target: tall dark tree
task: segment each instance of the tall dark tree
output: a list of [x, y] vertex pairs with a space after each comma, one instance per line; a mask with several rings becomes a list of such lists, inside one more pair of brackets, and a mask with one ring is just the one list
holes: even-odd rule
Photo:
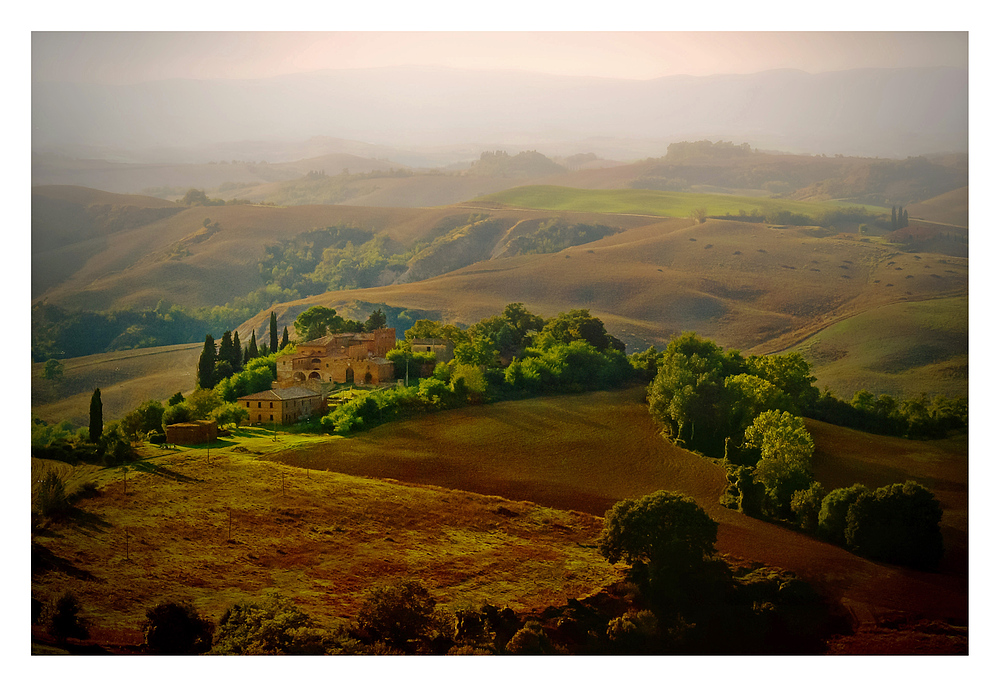
[[[241, 360], [235, 365], [233, 364], [235, 352], [232, 336], [232, 332], [227, 330], [224, 333], [218, 349], [216, 370], [219, 362], [224, 362], [228, 363], [229, 369], [235, 371], [236, 367], [242, 362]], [[222, 381], [216, 377], [215, 382]]]
[[276, 314], [272, 311], [270, 315], [269, 331], [270, 335], [269, 346], [269, 351], [274, 352], [277, 350], [278, 342], [277, 321]]
[[891, 229], [895, 231], [898, 227], [897, 221], [898, 222], [896, 210], [896, 206], [893, 204], [891, 215]]
[[233, 333], [233, 346], [234, 350], [232, 359], [233, 371], [238, 372], [242, 370], [243, 360], [243, 348], [241, 344], [238, 331], [234, 330]]
[[89, 435], [91, 442], [96, 443], [100, 438], [103, 432], [103, 407], [99, 388], [95, 388], [92, 397], [90, 405], [89, 426]]
[[215, 382], [214, 378], [216, 357], [216, 349], [214, 339], [210, 334], [206, 334], [203, 351], [199, 359], [197, 373], [197, 386], [200, 388], [212, 388]]
[[902, 210], [901, 215], [902, 213], [902, 217], [901, 226], [902, 228], [908, 227], [908, 211], [904, 210]]
[[259, 357], [259, 351], [257, 345], [255, 334], [254, 330], [251, 335], [251, 339], [248, 347], [249, 355], [249, 359], [253, 359]]
[[281, 349], [285, 348], [289, 343], [288, 329], [286, 325], [283, 330], [282, 338], [280, 346]]

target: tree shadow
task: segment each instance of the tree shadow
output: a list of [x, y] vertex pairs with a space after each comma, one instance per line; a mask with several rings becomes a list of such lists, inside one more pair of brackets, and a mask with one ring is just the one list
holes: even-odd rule
[[88, 581], [101, 581], [91, 573], [77, 566], [68, 560], [55, 554], [44, 546], [36, 542], [32, 542], [31, 549], [31, 569], [32, 575], [50, 572], [60, 572], [75, 578]]
[[112, 527], [110, 522], [98, 515], [83, 510], [74, 506], [68, 508], [62, 518], [69, 526], [78, 531], [85, 531], [89, 533], [104, 533]]
[[190, 483], [201, 482], [203, 480], [185, 475], [169, 468], [157, 465], [144, 461], [138, 461], [129, 465], [129, 468], [137, 471], [162, 477], [184, 483]]

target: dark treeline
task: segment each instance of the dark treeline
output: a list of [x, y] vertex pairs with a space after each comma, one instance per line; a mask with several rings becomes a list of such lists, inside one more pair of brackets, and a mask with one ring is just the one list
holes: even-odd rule
[[938, 398], [932, 401], [922, 398], [899, 402], [887, 394], [877, 397], [861, 390], [849, 403], [817, 390], [807, 362], [798, 354], [743, 357], [738, 350], [724, 350], [709, 340], [687, 332], [673, 340], [661, 354], [653, 348], [633, 356], [633, 365], [651, 379], [647, 393], [651, 414], [664, 425], [664, 433], [672, 442], [721, 461], [727, 470], [730, 485], [721, 500], [723, 504], [752, 516], [788, 522], [870, 557], [923, 568], [934, 568], [943, 556], [940, 528], [941, 508], [931, 492], [915, 482], [870, 488], [861, 485], [829, 492], [813, 479], [812, 458], [815, 446], [802, 418], [809, 417], [861, 429], [916, 438], [942, 437], [950, 431], [967, 429], [967, 400]]

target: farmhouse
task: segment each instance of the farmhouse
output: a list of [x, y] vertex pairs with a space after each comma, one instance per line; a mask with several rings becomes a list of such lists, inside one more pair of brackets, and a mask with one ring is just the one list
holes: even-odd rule
[[326, 404], [322, 395], [309, 389], [300, 387], [273, 389], [241, 397], [236, 402], [248, 412], [250, 423], [268, 423], [291, 424], [300, 420], [325, 412]]
[[394, 365], [385, 358], [386, 354], [396, 346], [395, 328], [382, 328], [370, 333], [349, 333], [335, 334], [298, 344], [295, 355], [280, 357], [277, 362], [277, 388], [286, 388], [311, 382], [379, 384], [394, 379]]

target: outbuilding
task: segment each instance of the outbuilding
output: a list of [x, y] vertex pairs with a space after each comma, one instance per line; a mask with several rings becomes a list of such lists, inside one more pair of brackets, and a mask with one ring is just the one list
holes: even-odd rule
[[306, 387], [295, 386], [286, 388], [276, 388], [242, 397], [237, 400], [238, 404], [247, 411], [250, 424], [271, 423], [286, 425], [326, 412], [326, 401], [321, 394]]

